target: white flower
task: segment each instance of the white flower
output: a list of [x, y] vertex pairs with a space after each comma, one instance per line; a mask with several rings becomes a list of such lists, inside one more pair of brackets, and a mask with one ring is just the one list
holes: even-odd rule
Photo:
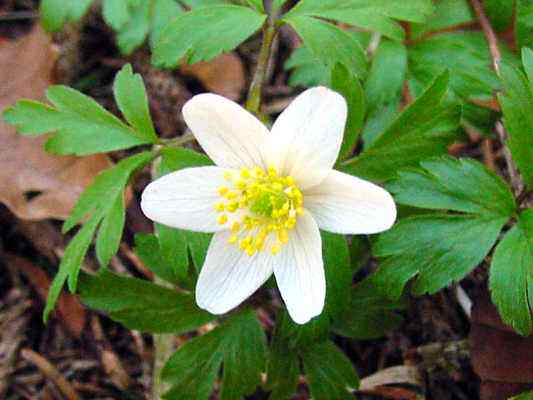
[[222, 314], [234, 308], [252, 294], [274, 273], [282, 297], [293, 320], [301, 325], [321, 313], [324, 305], [326, 286], [319, 229], [344, 234], [371, 234], [389, 229], [396, 219], [396, 207], [390, 194], [374, 184], [332, 169], [340, 150], [347, 113], [347, 106], [342, 96], [324, 87], [311, 88], [299, 95], [279, 117], [270, 131], [256, 118], [236, 103], [214, 94], [200, 94], [188, 101], [183, 108], [184, 119], [200, 144], [217, 166], [188, 168], [166, 175], [151, 183], [143, 192], [141, 206], [144, 213], [152, 220], [172, 227], [203, 232], [215, 232], [196, 286], [196, 301], [200, 307], [214, 314]]

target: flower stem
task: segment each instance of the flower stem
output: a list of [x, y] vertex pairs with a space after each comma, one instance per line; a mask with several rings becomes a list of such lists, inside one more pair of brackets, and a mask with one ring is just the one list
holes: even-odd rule
[[255, 73], [250, 87], [246, 104], [246, 109], [257, 115], [260, 113], [260, 109], [262, 92], [262, 87], [266, 77], [273, 41], [277, 32], [273, 17], [270, 14], [263, 27], [263, 38]]
[[179, 137], [168, 139], [160, 139], [158, 144], [168, 147], [179, 147], [187, 143], [194, 141], [195, 139], [194, 135], [192, 133], [188, 132]]

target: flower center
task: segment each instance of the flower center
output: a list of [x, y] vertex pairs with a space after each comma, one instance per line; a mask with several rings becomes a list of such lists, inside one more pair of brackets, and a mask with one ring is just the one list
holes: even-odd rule
[[218, 223], [222, 225], [229, 223], [230, 219], [228, 215], [235, 213], [240, 210], [241, 219], [232, 218], [229, 243], [237, 245], [250, 256], [266, 249], [276, 255], [289, 240], [288, 231], [295, 227], [298, 215], [303, 214], [303, 196], [291, 176], [281, 177], [275, 168], [269, 167], [266, 171], [258, 167], [251, 169], [241, 168], [240, 173], [236, 171], [228, 171], [223, 175], [228, 184], [218, 188], [218, 193], [223, 199], [215, 204], [215, 209], [219, 214]]

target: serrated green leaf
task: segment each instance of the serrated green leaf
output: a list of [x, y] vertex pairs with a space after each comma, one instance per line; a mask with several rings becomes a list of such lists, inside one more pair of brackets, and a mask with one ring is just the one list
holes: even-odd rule
[[533, 50], [529, 48], [523, 48], [522, 51], [522, 60], [527, 77], [530, 82], [533, 82]]
[[312, 17], [296, 15], [284, 20], [292, 26], [302, 39], [305, 45], [313, 55], [316, 61], [320, 63], [329, 69], [338, 63], [345, 65], [351, 73], [359, 77], [363, 77], [366, 72], [366, 56], [363, 49], [358, 42], [353, 36], [334, 25]]
[[326, 400], [334, 400], [353, 399], [353, 395], [351, 392], [359, 387], [359, 380], [356, 372], [348, 357], [330, 341], [327, 341], [306, 349], [301, 355], [304, 369], [308, 382], [312, 397], [317, 399]]
[[71, 292], [76, 291], [80, 268], [98, 226], [102, 222], [97, 239], [97, 254], [101, 265], [105, 267], [118, 248], [124, 223], [124, 208], [123, 199], [125, 187], [134, 171], [150, 162], [154, 157], [154, 153], [146, 152], [122, 160], [114, 167], [103, 172], [97, 176], [95, 180], [80, 196], [70, 216], [63, 225], [63, 233], [67, 232], [87, 217], [89, 218], [68, 245], [49, 292], [43, 317], [46, 321], [58, 298], [64, 283], [68, 280], [68, 285]]
[[503, 0], [484, 0], [483, 4], [485, 12], [491, 22], [491, 25], [498, 31], [503, 31], [509, 27], [512, 24], [515, 5], [513, 1]]
[[308, 87], [317, 86], [325, 83], [328, 78], [328, 67], [320, 63], [317, 63], [315, 58], [308, 48], [304, 46], [295, 49], [284, 64], [284, 70], [292, 70], [288, 82], [289, 86], [303, 86]]
[[162, 398], [176, 400], [195, 399], [200, 400], [208, 398], [221, 363], [224, 369], [220, 399], [225, 400], [237, 400], [248, 394], [252, 393], [261, 381], [261, 373], [264, 369], [266, 354], [266, 338], [261, 327], [252, 311], [246, 311], [230, 317], [225, 323], [206, 334], [186, 342], [168, 361], [162, 372], [162, 378], [173, 385], [170, 391], [165, 394]]
[[109, 25], [115, 30], [118, 31], [129, 21], [130, 17], [129, 0], [103, 0], [102, 7], [102, 12], [105, 22]]
[[162, 257], [158, 238], [153, 234], [146, 234], [140, 233], [135, 235], [135, 252], [140, 258], [146, 267], [159, 277], [176, 285], [179, 281], [179, 278], [174, 274], [174, 270], [170, 268]]
[[[523, 73], [515, 68], [505, 64], [501, 66], [501, 76], [504, 87], [504, 93], [499, 95], [499, 100], [503, 113], [505, 126], [509, 134], [507, 144], [526, 184], [530, 187], [533, 187], [533, 141], [533, 81], [529, 81]], [[526, 59], [528, 54], [526, 50]]]
[[113, 255], [117, 253], [122, 236], [125, 220], [125, 209], [123, 196], [118, 195], [116, 198], [112, 206], [103, 219], [99, 228], [96, 244], [96, 252], [97, 258], [101, 266], [107, 267]]
[[152, 143], [156, 142], [157, 138], [150, 114], [147, 94], [142, 77], [138, 74], [134, 74], [131, 65], [127, 63], [116, 76], [113, 88], [114, 95], [116, 102], [126, 121], [142, 135], [148, 141]]
[[[192, 64], [201, 61], [207, 61], [226, 51], [232, 50], [259, 29], [267, 16], [258, 13], [247, 7], [231, 5], [225, 5], [194, 9], [179, 16], [167, 26], [155, 46], [154, 50], [153, 63], [157, 66], [170, 68], [176, 66], [179, 62], [184, 61]], [[203, 29], [197, 29], [200, 25]]]
[[214, 317], [196, 306], [194, 296], [156, 285], [148, 281], [135, 278], [122, 277], [103, 269], [98, 275], [94, 276], [85, 273], [80, 276], [79, 291], [82, 300], [87, 306], [107, 312], [112, 319], [122, 323], [129, 328], [148, 332], [181, 334], [195, 329], [211, 321]]
[[405, 80], [407, 69], [407, 51], [405, 47], [402, 43], [388, 40], [382, 40], [372, 60], [372, 64], [365, 85], [365, 91], [367, 99], [368, 109], [369, 114], [367, 118], [363, 136], [365, 148], [370, 147], [379, 134], [393, 121], [399, 111], [400, 100], [402, 88]]
[[359, 81], [344, 65], [339, 63], [334, 66], [331, 73], [330, 85], [331, 89], [341, 94], [346, 100], [348, 107], [348, 115], [342, 144], [339, 155], [340, 160], [351, 155], [357, 142], [358, 137], [363, 124], [366, 109], [365, 94]]
[[89, 9], [93, 2], [93, 0], [78, 0], [76, 1], [71, 3], [68, 16], [68, 20], [71, 21], [77, 21], [81, 19], [86, 13]]
[[69, 12], [69, 8], [65, 6], [64, 1], [60, 0], [41, 0], [39, 8], [40, 15], [43, 27], [50, 32], [54, 32], [58, 31], [63, 28], [63, 26], [66, 21]]
[[366, 29], [378, 32], [391, 38], [398, 40], [404, 40], [404, 32], [400, 25], [392, 20], [394, 19], [415, 22], [424, 22], [427, 17], [432, 13], [433, 7], [432, 2], [428, 0], [415, 0], [407, 3], [400, 0], [345, 0], [341, 1], [333, 0], [302, 0], [284, 17], [289, 19], [298, 16], [312, 16], [340, 21], [346, 23]]
[[531, 315], [533, 307], [533, 209], [528, 209], [519, 216], [517, 224], [509, 231], [498, 245], [494, 253], [490, 269], [490, 276], [489, 283], [492, 299], [498, 309], [503, 321], [511, 326], [519, 333], [524, 336], [531, 334], [532, 328]]
[[62, 229], [63, 233], [67, 232], [84, 219], [88, 214], [99, 213], [103, 215], [107, 214], [112, 207], [116, 199], [123, 191], [130, 177], [137, 169], [141, 168], [148, 163], [154, 158], [154, 153], [150, 152], [143, 152], [122, 160], [113, 167], [99, 174], [94, 181], [80, 196], [71, 214], [64, 224]]
[[448, 73], [444, 71], [426, 90], [422, 95], [418, 98], [391, 123], [385, 131], [376, 138], [359, 156], [341, 163], [341, 169], [348, 173], [373, 180], [386, 180], [392, 178], [398, 169], [413, 165], [425, 158], [446, 153], [446, 145], [453, 139], [453, 133], [460, 123], [461, 111], [460, 106], [446, 101], [445, 96], [447, 92], [449, 77]]
[[160, 38], [162, 33], [168, 24], [184, 11], [175, 0], [155, 0], [153, 4], [150, 39], [150, 46], [153, 48]]
[[66, 248], [60, 264], [59, 270], [54, 279], [49, 289], [45, 309], [43, 313], [43, 320], [46, 324], [50, 313], [55, 306], [65, 282], [71, 277], [75, 277], [76, 282], [82, 262], [88, 250], [97, 227], [100, 221], [100, 215], [94, 214], [83, 226], [73, 239], [69, 243]]
[[480, 216], [458, 215], [447, 215], [425, 215], [410, 217], [402, 220], [390, 230], [380, 235], [373, 249], [376, 256], [385, 258], [373, 278], [381, 293], [391, 298], [399, 298], [406, 283], [412, 278], [417, 277], [411, 290], [418, 295], [428, 293], [432, 294], [453, 282], [461, 279], [481, 262], [495, 244], [501, 230], [509, 218], [490, 215]]
[[185, 234], [183, 230], [171, 228], [161, 224], [155, 224], [162, 260], [164, 260], [166, 266], [172, 270], [172, 275], [176, 276], [179, 281], [184, 281], [188, 274], [189, 261], [188, 252], [188, 244], [186, 241]]
[[533, 0], [516, 0], [515, 19], [515, 36], [517, 43], [517, 48], [528, 47], [533, 48]]
[[421, 24], [412, 24], [411, 28], [413, 37], [419, 37], [430, 32], [443, 30], [447, 28], [464, 24], [474, 21], [475, 18], [468, 0], [440, 0], [435, 3], [435, 9], [433, 13], [429, 15], [425, 23]]
[[357, 339], [374, 339], [382, 337], [389, 331], [397, 327], [402, 321], [401, 316], [395, 312], [405, 307], [404, 302], [396, 300], [391, 300], [382, 294], [371, 277], [359, 283], [351, 289], [350, 298], [347, 304], [347, 308], [344, 313], [334, 320], [333, 330], [338, 334], [344, 336]]
[[499, 217], [510, 218], [516, 210], [515, 202], [511, 191], [505, 181], [477, 161], [470, 159], [456, 159], [446, 156], [420, 162], [421, 169], [399, 171], [398, 178], [386, 187], [395, 194], [396, 203], [422, 208], [437, 210], [448, 210], [483, 215], [492, 215]]
[[322, 231], [321, 234], [322, 239], [323, 255], [327, 286], [325, 306], [323, 314], [327, 314], [329, 318], [335, 318], [347, 308], [350, 296], [350, 289], [352, 281], [352, 271], [350, 263], [350, 251], [345, 236]]
[[266, 388], [271, 391], [269, 398], [271, 400], [287, 400], [296, 391], [300, 370], [300, 363], [298, 355], [290, 346], [284, 331], [283, 320], [287, 316], [279, 313], [271, 342], [267, 367], [267, 379]]
[[116, 37], [118, 46], [122, 54], [127, 55], [131, 54], [136, 49], [143, 44], [150, 30], [151, 9], [152, 5], [151, 1], [147, 1], [145, 0], [130, 10], [130, 14], [128, 19], [117, 31], [117, 35]]
[[12, 107], [5, 110], [4, 118], [7, 122], [16, 126], [19, 132], [24, 135], [39, 135], [44, 133], [55, 132], [46, 144], [46, 149], [51, 152], [59, 154], [69, 154], [84, 155], [123, 149], [150, 143], [142, 134], [127, 125], [107, 111], [91, 98], [71, 88], [64, 86], [50, 86], [47, 91], [47, 97], [53, 103], [54, 107], [38, 102], [27, 100], [20, 100]]

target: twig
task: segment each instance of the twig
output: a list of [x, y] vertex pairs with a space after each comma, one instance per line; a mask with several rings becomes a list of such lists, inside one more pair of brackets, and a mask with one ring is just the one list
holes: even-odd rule
[[17, 11], [13, 12], [5, 13], [0, 13], [0, 22], [9, 21], [19, 20], [30, 19], [35, 19], [39, 17], [39, 14], [35, 12], [31, 11]]
[[498, 121], [496, 124], [496, 131], [499, 139], [502, 145], [502, 149], [508, 172], [512, 187], [513, 187], [515, 194], [521, 193], [524, 186], [517, 168], [510, 151], [506, 145], [507, 137], [507, 133], [504, 127], [502, 122]]
[[101, 362], [105, 371], [109, 376], [114, 385], [123, 390], [129, 388], [133, 383], [132, 379], [127, 373], [122, 364], [118, 356], [114, 353], [103, 332], [98, 316], [94, 315], [91, 321], [91, 326], [97, 345], [100, 355]]
[[46, 378], [50, 379], [68, 400], [79, 400], [80, 397], [75, 389], [48, 360], [43, 357], [29, 348], [21, 349], [21, 356], [26, 360], [36, 366]]
[[498, 42], [497, 37], [491, 25], [489, 20], [486, 15], [480, 0], [470, 0], [470, 3], [474, 11], [483, 31], [485, 36], [488, 43], [489, 49], [491, 55], [493, 67], [498, 76], [500, 73], [501, 53], [498, 47]]
[[455, 288], [457, 300], [463, 311], [468, 318], [471, 319], [472, 301], [460, 284], [457, 284]]

